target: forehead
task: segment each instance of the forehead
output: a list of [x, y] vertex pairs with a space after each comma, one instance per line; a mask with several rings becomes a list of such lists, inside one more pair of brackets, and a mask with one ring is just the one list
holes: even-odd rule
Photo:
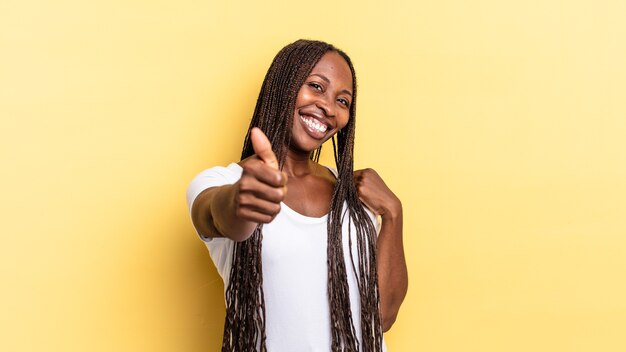
[[328, 78], [331, 82], [333, 84], [340, 86], [339, 88], [352, 90], [352, 73], [346, 61], [341, 55], [334, 51], [330, 51], [323, 55], [311, 72], [311, 74], [321, 74]]

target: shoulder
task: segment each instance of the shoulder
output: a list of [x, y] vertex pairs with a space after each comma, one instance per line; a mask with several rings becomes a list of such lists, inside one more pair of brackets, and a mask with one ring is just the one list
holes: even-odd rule
[[190, 183], [187, 189], [187, 202], [190, 209], [193, 202], [198, 195], [208, 188], [222, 186], [228, 184], [232, 184], [238, 181], [241, 176], [242, 170], [241, 166], [236, 163], [232, 163], [227, 166], [216, 166], [202, 171], [195, 176]]
[[332, 167], [327, 166], [323, 166], [336, 178], [338, 177], [338, 173], [337, 169]]
[[234, 178], [238, 179], [241, 175], [242, 169], [240, 165], [236, 163], [232, 163], [225, 167], [223, 166], [217, 166], [206, 169], [197, 174], [192, 182], [200, 179], [213, 178], [234, 179]]

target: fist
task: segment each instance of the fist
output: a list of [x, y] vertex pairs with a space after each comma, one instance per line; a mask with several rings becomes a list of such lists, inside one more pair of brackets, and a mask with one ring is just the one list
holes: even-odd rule
[[377, 172], [372, 169], [362, 169], [354, 172], [354, 180], [360, 200], [375, 214], [380, 216], [393, 215], [401, 211], [401, 202], [387, 186]]
[[241, 178], [235, 185], [235, 212], [237, 217], [243, 220], [259, 223], [270, 223], [280, 211], [280, 204], [284, 198], [286, 193], [287, 175], [278, 169], [278, 161], [272, 150], [270, 141], [260, 129], [254, 127], [251, 131], [251, 142], [255, 152], [255, 156], [246, 160], [242, 165], [243, 170]]

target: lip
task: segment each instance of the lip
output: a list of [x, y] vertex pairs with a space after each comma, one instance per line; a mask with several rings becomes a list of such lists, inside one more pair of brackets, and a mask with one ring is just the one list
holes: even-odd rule
[[[319, 140], [324, 139], [329, 131], [331, 131], [334, 127], [323, 115], [316, 111], [298, 110], [298, 117], [300, 121], [300, 124], [307, 134], [313, 138]], [[308, 125], [303, 119], [312, 120], [319, 124], [326, 126], [326, 131], [322, 132]]]
[[[308, 135], [314, 139], [319, 140], [324, 140], [330, 128], [327, 123], [325, 123], [314, 116], [307, 114], [299, 114], [298, 118], [300, 124]], [[325, 131], [321, 131], [310, 126], [304, 121], [305, 119], [309, 120], [313, 120], [318, 123], [327, 127]]]
[[333, 129], [334, 127], [332, 123], [325, 117], [325, 115], [315, 110], [300, 109], [298, 112], [299, 115], [309, 117], [315, 119], [319, 123], [323, 125], [326, 125], [327, 129], [327, 131]]

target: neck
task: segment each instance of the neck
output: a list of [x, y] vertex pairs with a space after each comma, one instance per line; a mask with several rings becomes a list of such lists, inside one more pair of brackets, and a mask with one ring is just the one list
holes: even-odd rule
[[309, 175], [314, 173], [316, 168], [317, 168], [318, 164], [310, 159], [308, 153], [297, 152], [292, 150], [288, 150], [284, 165], [282, 170], [290, 177], [297, 177]]

